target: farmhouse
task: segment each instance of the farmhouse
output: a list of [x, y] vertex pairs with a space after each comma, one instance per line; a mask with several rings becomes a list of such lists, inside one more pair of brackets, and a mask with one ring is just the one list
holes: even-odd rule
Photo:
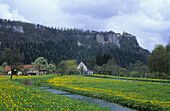
[[[46, 74], [46, 70], [47, 69], [43, 68], [38, 69], [37, 66], [33, 65], [22, 65], [24, 66], [20, 66], [17, 71], [17, 69], [14, 70], [13, 74], [16, 75], [22, 75], [27, 74], [34, 75], [41, 74], [39, 75]], [[10, 66], [6, 66], [4, 70], [5, 74], [7, 75], [11, 75], [11, 67]]]
[[21, 72], [22, 70], [23, 74], [28, 74], [35, 75], [39, 73], [38, 68], [36, 66], [32, 65], [23, 65], [21, 68]]
[[[11, 72], [11, 67], [10, 66], [6, 66], [4, 70], [5, 74], [7, 75], [11, 75], [12, 71]], [[16, 68], [13, 73], [13, 75], [21, 75], [21, 71], [17, 71]]]

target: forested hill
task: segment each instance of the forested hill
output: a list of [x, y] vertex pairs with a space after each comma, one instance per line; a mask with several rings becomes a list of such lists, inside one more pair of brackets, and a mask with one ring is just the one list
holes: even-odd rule
[[[106, 32], [98, 32], [93, 30], [89, 30], [83, 31], [82, 29], [52, 28], [37, 24], [34, 24], [17, 21], [12, 21], [8, 20], [0, 19], [0, 50], [2, 51], [3, 48], [8, 47], [10, 48], [15, 47], [19, 48], [20, 52], [24, 57], [24, 64], [29, 64], [39, 57], [44, 57], [53, 62], [57, 64], [62, 60], [75, 59], [79, 62], [82, 61], [86, 62], [87, 57], [96, 57], [99, 52], [103, 54], [108, 54], [116, 58], [120, 66], [124, 67], [128, 67], [130, 63], [134, 63], [138, 60], [145, 62], [148, 55], [149, 55], [149, 51], [140, 47], [136, 39], [136, 37], [131, 34], [123, 32], [123, 34], [112, 32], [114, 31]], [[2, 61], [0, 58], [0, 65]]]

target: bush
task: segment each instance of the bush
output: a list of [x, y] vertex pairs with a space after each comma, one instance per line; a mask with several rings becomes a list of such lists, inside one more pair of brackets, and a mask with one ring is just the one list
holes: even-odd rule
[[132, 71], [131, 74], [133, 77], [140, 77], [139, 72], [135, 71]]
[[4, 67], [0, 66], [0, 72], [4, 72]]

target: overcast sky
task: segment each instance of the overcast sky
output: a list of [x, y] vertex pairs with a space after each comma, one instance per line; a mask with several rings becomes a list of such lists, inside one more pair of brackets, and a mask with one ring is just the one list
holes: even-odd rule
[[74, 28], [78, 28], [101, 31], [107, 31], [112, 30], [112, 31], [121, 33], [124, 31], [128, 32], [136, 36], [140, 46], [151, 51], [153, 50], [156, 44], [161, 44], [166, 45], [169, 39], [170, 33], [170, 0], [0, 0], [0, 18], [7, 19], [24, 21], [39, 24], [56, 27]]

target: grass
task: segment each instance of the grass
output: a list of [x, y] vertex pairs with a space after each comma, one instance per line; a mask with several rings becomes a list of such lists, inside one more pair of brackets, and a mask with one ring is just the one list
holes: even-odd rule
[[98, 98], [104, 99], [109, 101], [116, 102], [125, 106], [139, 110], [148, 111], [170, 110], [170, 85], [168, 84], [162, 83], [142, 82], [126, 81], [116, 80], [112, 80], [100, 78], [85, 77], [83, 76], [74, 75], [70, 76], [60, 76], [53, 78], [35, 78], [35, 84], [63, 90], [68, 91], [75, 93]]
[[155, 82], [169, 83], [170, 83], [170, 80], [162, 79], [157, 79], [145, 78], [141, 78], [127, 77], [121, 77], [109, 75], [93, 74], [92, 76], [95, 77], [108, 78], [120, 79], [127, 80], [133, 80], [142, 81]]
[[97, 111], [95, 110], [107, 111], [108, 109], [98, 106], [99, 105], [90, 104], [86, 102], [81, 101], [69, 98], [70, 97], [65, 97], [61, 95], [57, 95], [46, 91], [37, 87], [33, 86], [27, 86], [18, 82], [19, 81], [38, 79], [44, 79], [46, 78], [51, 79], [57, 76], [14, 76], [14, 79], [10, 81], [8, 76], [4, 76], [6, 77], [0, 77], [0, 103], [1, 105], [0, 110], [3, 111], [12, 111], [17, 110], [15, 111], [20, 111], [29, 110], [27, 111], [38, 110], [42, 111], [55, 110], [53, 111], [60, 110], [68, 111], [71, 110], [79, 110], [83, 111], [92, 110]]

